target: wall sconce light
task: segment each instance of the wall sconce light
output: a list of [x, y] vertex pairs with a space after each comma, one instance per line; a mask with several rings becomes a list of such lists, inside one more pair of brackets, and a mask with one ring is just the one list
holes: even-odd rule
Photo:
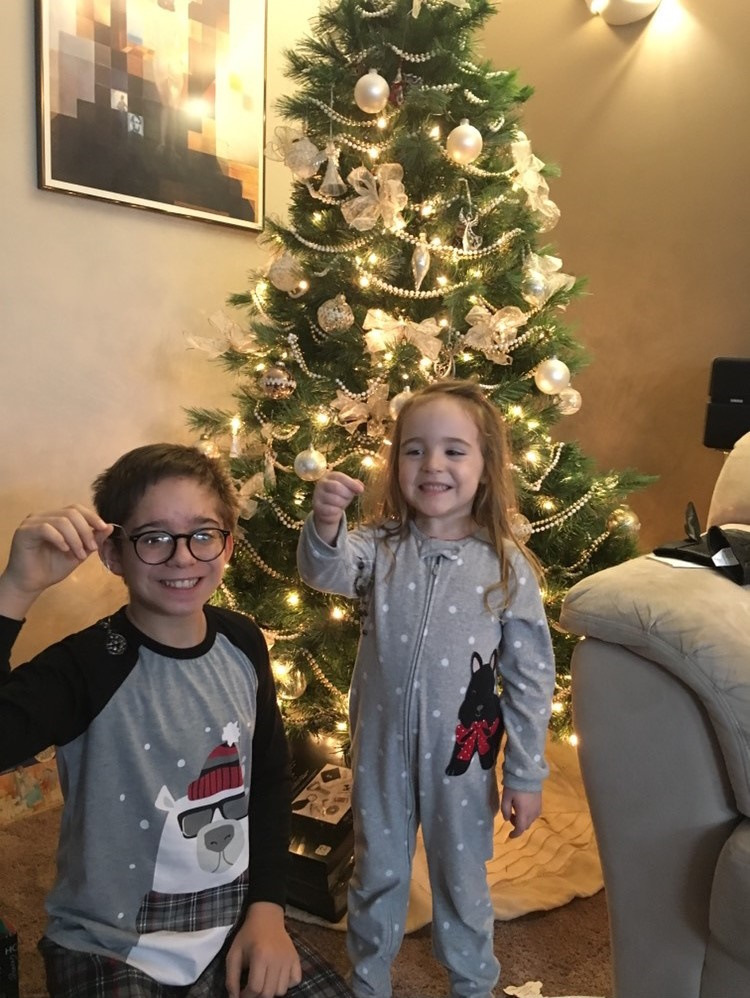
[[605, 22], [611, 25], [620, 25], [629, 24], [650, 16], [658, 7], [661, 0], [585, 0], [591, 13], [600, 15]]

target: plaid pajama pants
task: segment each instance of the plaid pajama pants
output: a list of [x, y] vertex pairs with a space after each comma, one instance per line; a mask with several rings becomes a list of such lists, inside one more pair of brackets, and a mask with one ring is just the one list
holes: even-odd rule
[[[187, 986], [165, 985], [154, 980], [142, 972], [116, 959], [95, 954], [72, 951], [43, 938], [38, 945], [44, 958], [50, 998], [227, 998], [225, 983], [225, 949], [221, 951], [208, 966], [195, 983]], [[303, 977], [301, 983], [287, 992], [286, 998], [353, 998], [352, 993], [342, 977], [310, 946], [288, 928], [299, 954]]]

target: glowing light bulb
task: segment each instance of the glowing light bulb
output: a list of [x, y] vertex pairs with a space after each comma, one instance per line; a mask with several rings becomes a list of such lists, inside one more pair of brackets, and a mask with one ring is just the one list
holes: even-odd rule
[[380, 154], [380, 150], [374, 146], [369, 149], [368, 153], [370, 158], [374, 160], [378, 158]]
[[441, 287], [445, 286], [448, 282], [448, 278], [444, 275], [439, 275], [437, 278], [437, 282]]
[[423, 204], [420, 210], [421, 216], [428, 217], [434, 213], [434, 207], [431, 203]]
[[523, 410], [521, 406], [517, 405], [513, 405], [509, 410], [509, 414], [517, 418], [523, 416]]
[[332, 608], [330, 615], [332, 619], [337, 620], [341, 620], [344, 618], [345, 614], [344, 610], [340, 607], [337, 606]]
[[440, 139], [441, 135], [441, 131], [439, 125], [435, 125], [429, 132], [428, 135], [434, 139]]
[[537, 464], [539, 460], [539, 455], [537, 451], [533, 450], [528, 450], [524, 456], [527, 462], [533, 465]]
[[375, 461], [372, 455], [367, 455], [362, 458], [361, 463], [362, 467], [367, 469], [371, 468], [375, 465]]
[[315, 414], [314, 418], [316, 423], [320, 426], [326, 426], [330, 421], [330, 417], [327, 412], [320, 410]]
[[370, 278], [366, 275], [362, 275], [359, 279], [359, 285], [364, 288], [369, 287], [370, 283]]
[[387, 126], [387, 120], [384, 116], [380, 116], [377, 120], [377, 127], [382, 130]]
[[378, 257], [373, 251], [368, 257], [368, 261], [369, 263], [375, 265], [378, 261]]
[[287, 594], [286, 599], [286, 603], [291, 607], [297, 607], [300, 602], [300, 597], [299, 593], [295, 591], [292, 591]]

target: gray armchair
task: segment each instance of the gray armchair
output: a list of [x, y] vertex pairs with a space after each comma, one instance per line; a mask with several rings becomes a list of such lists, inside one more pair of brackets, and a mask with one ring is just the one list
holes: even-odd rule
[[[743, 586], [712, 568], [673, 564], [645, 555], [588, 577], [571, 588], [560, 615], [563, 627], [583, 638], [574, 651], [572, 670], [574, 723], [578, 736], [581, 767], [601, 856], [609, 912], [616, 998], [743, 998], [750, 995], [750, 773], [750, 586]], [[747, 433], [728, 456], [714, 490], [707, 523], [750, 531], [750, 437]]]

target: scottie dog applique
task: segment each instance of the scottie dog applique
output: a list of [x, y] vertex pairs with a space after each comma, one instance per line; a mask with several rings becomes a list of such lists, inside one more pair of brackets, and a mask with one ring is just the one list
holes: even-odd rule
[[466, 772], [475, 753], [479, 756], [481, 767], [486, 770], [493, 768], [497, 757], [503, 730], [500, 708], [500, 699], [496, 691], [497, 650], [492, 652], [489, 663], [483, 663], [480, 655], [474, 652], [471, 657], [471, 677], [463, 700], [458, 711], [458, 722], [455, 733], [455, 742], [451, 758], [445, 772], [449, 776], [461, 775]]

